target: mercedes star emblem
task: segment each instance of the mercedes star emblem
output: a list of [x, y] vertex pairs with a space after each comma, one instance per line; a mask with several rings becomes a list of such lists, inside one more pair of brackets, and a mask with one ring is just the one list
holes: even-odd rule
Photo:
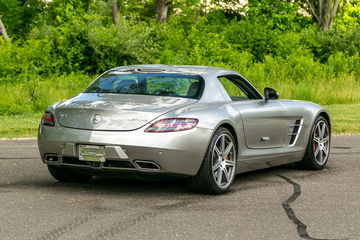
[[101, 116], [98, 114], [96, 114], [92, 116], [91, 120], [92, 124], [96, 124], [100, 122], [101, 120]]

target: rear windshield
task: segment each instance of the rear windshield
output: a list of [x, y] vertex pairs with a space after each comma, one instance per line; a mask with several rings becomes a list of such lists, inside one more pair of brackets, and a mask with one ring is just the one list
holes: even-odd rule
[[124, 94], [153, 95], [188, 98], [198, 98], [203, 85], [203, 80], [200, 76], [179, 74], [175, 73], [126, 73], [114, 71], [104, 74], [91, 84], [85, 91], [85, 93], [101, 93]]

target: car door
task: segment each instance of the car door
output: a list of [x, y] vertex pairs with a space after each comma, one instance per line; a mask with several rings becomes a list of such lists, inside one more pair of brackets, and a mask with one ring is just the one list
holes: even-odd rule
[[286, 109], [279, 100], [273, 100], [265, 101], [255, 88], [251, 84], [241, 77], [229, 75], [230, 76], [224, 76], [218, 77], [218, 79], [233, 102], [232, 106], [236, 108], [241, 115], [242, 122], [244, 130], [246, 144], [248, 148], [255, 149], [276, 148], [280, 148], [284, 146], [285, 132], [288, 121], [286, 115], [287, 114]]

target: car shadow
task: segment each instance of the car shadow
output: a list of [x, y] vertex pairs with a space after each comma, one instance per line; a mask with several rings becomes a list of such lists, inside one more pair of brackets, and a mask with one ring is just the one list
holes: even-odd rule
[[[82, 184], [78, 183], [47, 182], [47, 188], [52, 187], [56, 189], [60, 188], [75, 192], [84, 191], [94, 194], [123, 195], [123, 194], [156, 196], [165, 195], [200, 195], [189, 190], [186, 179], [149, 180], [124, 179], [113, 177], [94, 177], [90, 182]], [[234, 183], [229, 192], [230, 193], [243, 190], [254, 189], [261, 187], [273, 185], [274, 183], [274, 176], [281, 174], [290, 176], [295, 174], [299, 177], [307, 177], [316, 173], [313, 171], [306, 171], [297, 169], [291, 166], [281, 166], [279, 167], [275, 167], [239, 174], [236, 177]], [[276, 179], [277, 182], [284, 183], [281, 179]]]
[[[5, 184], [0, 184], [0, 193], [16, 191], [19, 188], [25, 188], [36, 189], [40, 191], [52, 192], [55, 194], [59, 192], [74, 193], [84, 192], [93, 195], [122, 195], [126, 194], [134, 196], [139, 195], [155, 196], [170, 195], [178, 196], [183, 195], [200, 195], [197, 193], [191, 192], [188, 187], [186, 179], [147, 180], [124, 179], [113, 177], [94, 177], [87, 183], [71, 183], [59, 182], [51, 177], [47, 170], [43, 169], [44, 173], [35, 178], [28, 176], [24, 176]], [[233, 185], [230, 189], [229, 194], [239, 191], [244, 191], [250, 189], [254, 189], [262, 187], [270, 186], [274, 184], [285, 184], [280, 178], [274, 178], [274, 176], [283, 175], [297, 178], [305, 178], [310, 177], [315, 174], [319, 174], [319, 171], [314, 171], [300, 170], [290, 165], [287, 165], [238, 174], [235, 178]]]

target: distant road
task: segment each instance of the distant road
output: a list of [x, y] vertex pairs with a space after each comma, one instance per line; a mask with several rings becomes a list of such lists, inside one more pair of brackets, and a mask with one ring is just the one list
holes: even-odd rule
[[109, 239], [244, 239], [284, 240], [299, 239], [360, 239], [360, 136], [333, 136], [331, 157], [327, 169], [320, 171], [307, 171], [283, 167], [264, 170], [238, 175], [230, 193], [219, 196], [210, 196], [194, 194], [187, 191], [186, 185], [183, 181], [149, 182], [103, 178], [95, 178], [87, 184], [70, 184], [56, 182], [49, 174], [45, 165], [41, 163], [37, 149], [36, 140], [5, 140], [0, 142], [0, 240], [35, 239], [84, 239], [88, 240]]

